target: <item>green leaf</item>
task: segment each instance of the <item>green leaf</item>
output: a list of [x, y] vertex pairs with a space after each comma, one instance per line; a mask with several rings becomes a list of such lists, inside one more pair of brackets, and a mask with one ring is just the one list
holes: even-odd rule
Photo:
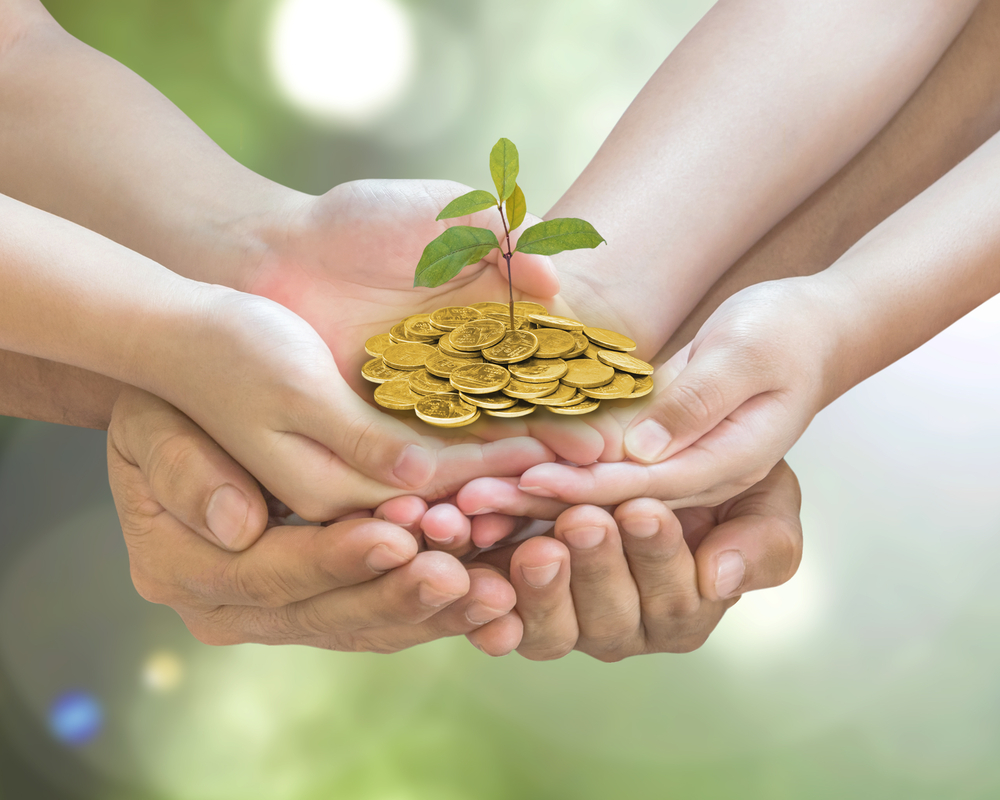
[[531, 254], [552, 255], [567, 250], [586, 248], [593, 248], [605, 241], [589, 222], [573, 218], [559, 218], [545, 221], [530, 227], [521, 233], [514, 251]]
[[473, 190], [453, 200], [445, 206], [436, 218], [437, 221], [465, 216], [490, 207], [499, 205], [497, 199], [489, 192], [482, 190]]
[[506, 201], [505, 207], [508, 220], [509, 229], [513, 230], [522, 224], [526, 213], [526, 204], [523, 192], [519, 186], [515, 184], [514, 191]]
[[483, 258], [493, 249], [500, 247], [495, 234], [490, 230], [467, 226], [452, 226], [426, 246], [416, 269], [414, 286], [436, 287], [446, 282], [458, 274], [464, 267], [477, 262]]
[[500, 138], [492, 150], [490, 156], [490, 170], [501, 202], [505, 201], [513, 193], [519, 170], [518, 152], [514, 144], [506, 138]]

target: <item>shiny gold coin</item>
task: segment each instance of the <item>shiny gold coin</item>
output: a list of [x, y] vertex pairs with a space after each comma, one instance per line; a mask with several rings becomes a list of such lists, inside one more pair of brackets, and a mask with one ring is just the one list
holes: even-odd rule
[[479, 419], [481, 415], [481, 409], [476, 408], [475, 414], [470, 418], [454, 422], [447, 423], [439, 421], [428, 423], [440, 428], [456, 428], [471, 425]]
[[583, 331], [584, 325], [576, 320], [564, 317], [544, 314], [529, 314], [528, 317], [531, 321], [542, 327], [559, 329], [567, 331]]
[[[510, 317], [508, 312], [501, 313], [490, 313], [484, 316], [490, 319], [494, 319], [502, 323], [508, 331], [510, 328]], [[515, 330], [526, 330], [530, 327], [528, 318], [520, 315], [515, 315]]]
[[568, 415], [582, 415], [597, 410], [600, 406], [600, 401], [591, 399], [587, 399], [572, 406], [550, 406], [549, 411], [559, 414]]
[[503, 394], [516, 398], [527, 399], [541, 397], [552, 393], [558, 389], [560, 382], [556, 380], [544, 383], [529, 383], [513, 378], [502, 390]]
[[568, 371], [561, 379], [562, 383], [578, 388], [602, 386], [612, 381], [615, 375], [614, 368], [600, 362], [585, 358], [579, 358], [567, 362]]
[[598, 356], [601, 351], [601, 348], [589, 342], [589, 339], [587, 349], [581, 354], [585, 357], [590, 358], [594, 360], [599, 360]]
[[535, 354], [539, 358], [559, 358], [574, 350], [576, 343], [571, 334], [566, 331], [550, 328], [540, 328], [533, 331], [539, 342], [539, 347]]
[[485, 301], [471, 304], [467, 307], [478, 310], [481, 314], [486, 315], [492, 313], [507, 313], [509, 309], [508, 304], [494, 301]]
[[609, 383], [601, 386], [590, 388], [580, 388], [581, 393], [588, 397], [601, 400], [608, 400], [626, 397], [633, 391], [635, 384], [635, 378], [627, 373], [616, 372], [613, 380]]
[[421, 420], [433, 424], [445, 426], [457, 425], [471, 419], [476, 413], [476, 408], [466, 402], [456, 393], [430, 395], [420, 398], [415, 405], [415, 413]]
[[425, 367], [428, 372], [438, 377], [447, 379], [453, 370], [460, 366], [467, 365], [471, 363], [482, 363], [483, 361], [478, 352], [464, 353], [458, 357], [448, 355], [439, 349], [426, 360]]
[[460, 395], [464, 401], [470, 404], [484, 409], [495, 410], [507, 408], [512, 406], [518, 401], [514, 398], [501, 393], [493, 393], [485, 395], [472, 395], [459, 392]]
[[620, 371], [636, 375], [648, 376], [653, 374], [654, 370], [653, 366], [641, 360], [622, 352], [615, 351], [601, 350], [598, 355], [600, 361]]
[[500, 410], [485, 409], [485, 413], [490, 416], [505, 418], [514, 418], [524, 416], [533, 413], [536, 407], [532, 404], [519, 399], [515, 404], [508, 408]]
[[538, 303], [527, 301], [515, 301], [514, 305], [515, 315], [529, 316], [531, 314], [549, 314], [548, 309]]
[[449, 334], [449, 342], [451, 346], [460, 351], [478, 351], [498, 343], [503, 337], [506, 331], [504, 325], [496, 320], [488, 319], [482, 319], [467, 323], [456, 329]]
[[581, 332], [573, 331], [571, 333], [576, 343], [574, 350], [564, 356], [565, 359], [573, 359], [583, 355], [592, 344]]
[[490, 361], [505, 364], [523, 361], [532, 357], [539, 348], [539, 341], [531, 331], [516, 330], [507, 331], [503, 339], [498, 343], [481, 351], [483, 356]]
[[408, 376], [408, 372], [391, 368], [385, 364], [381, 356], [378, 356], [365, 363], [362, 369], [362, 377], [373, 383], [381, 384], [396, 378]]
[[623, 399], [636, 399], [647, 395], [652, 392], [654, 385], [654, 380], [652, 376], [643, 376], [635, 379], [635, 385], [633, 391]]
[[539, 358], [536, 353], [536, 357], [524, 361], [511, 364], [509, 369], [513, 377], [528, 383], [545, 383], [559, 379], [566, 374], [568, 367], [566, 362], [560, 358], [552, 359]]
[[379, 405], [392, 410], [409, 410], [414, 408], [418, 400], [422, 399], [421, 395], [416, 394], [410, 389], [408, 377], [401, 377], [389, 381], [382, 384], [375, 389], [374, 398]]
[[468, 322], [482, 317], [482, 312], [474, 308], [462, 306], [449, 306], [434, 311], [429, 317], [431, 325], [445, 331], [451, 331]]
[[450, 374], [450, 381], [455, 388], [467, 394], [488, 394], [500, 391], [509, 381], [511, 377], [507, 369], [499, 365], [487, 363], [460, 366]]
[[407, 343], [413, 343], [424, 344], [428, 342], [422, 338], [410, 338], [406, 332], [402, 321], [390, 329], [389, 336], [391, 341], [396, 344]]
[[435, 340], [441, 336], [442, 332], [431, 325], [429, 314], [416, 314], [408, 317], [403, 320], [404, 331], [409, 339], [414, 340], [424, 340], [431, 339]]
[[379, 356], [393, 343], [388, 333], [382, 333], [371, 337], [367, 340], [364, 346], [366, 352], [371, 356]]
[[481, 355], [479, 351], [465, 351], [457, 350], [451, 343], [451, 332], [440, 338], [437, 343], [438, 351], [451, 358], [464, 359], [468, 362], [470, 360], [482, 361]]
[[391, 368], [402, 370], [415, 370], [425, 365], [427, 359], [436, 352], [436, 348], [426, 344], [408, 343], [391, 345], [382, 355], [385, 362]]
[[575, 387], [560, 384], [558, 388], [552, 393], [541, 397], [533, 398], [526, 398], [528, 402], [538, 405], [552, 406], [553, 405], [570, 405], [581, 402], [585, 399], [578, 391]]
[[433, 375], [425, 368], [422, 368], [408, 373], [408, 377], [411, 389], [416, 393], [422, 395], [426, 395], [443, 394], [453, 392], [453, 388], [447, 378], [443, 378]]
[[585, 327], [583, 331], [586, 336], [593, 342], [603, 348], [613, 350], [628, 352], [636, 349], [636, 343], [628, 337], [614, 331], [598, 328]]

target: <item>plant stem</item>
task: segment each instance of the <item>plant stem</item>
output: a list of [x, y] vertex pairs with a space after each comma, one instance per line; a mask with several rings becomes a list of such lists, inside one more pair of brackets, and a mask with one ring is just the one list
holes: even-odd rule
[[509, 302], [510, 330], [514, 331], [515, 327], [514, 304], [512, 290], [511, 271], [511, 265], [512, 251], [509, 235], [510, 233], [504, 213], [502, 202], [498, 206], [507, 246], [507, 251], [505, 254], [501, 247], [501, 253], [506, 260], [508, 275]]

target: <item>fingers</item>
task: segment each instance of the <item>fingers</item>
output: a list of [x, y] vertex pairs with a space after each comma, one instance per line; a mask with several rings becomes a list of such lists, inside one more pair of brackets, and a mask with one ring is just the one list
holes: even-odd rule
[[421, 522], [420, 527], [429, 548], [449, 553], [456, 557], [460, 557], [472, 550], [471, 534], [472, 528], [470, 519], [451, 503], [439, 503], [429, 508]]
[[799, 519], [800, 495], [797, 480], [787, 464], [780, 462], [764, 480], [726, 505], [725, 520], [704, 537], [695, 553], [701, 592], [706, 598], [719, 599], [735, 597], [746, 592], [780, 585], [792, 577], [800, 564], [802, 552], [802, 527]]
[[109, 466], [117, 470], [119, 492], [148, 492], [149, 497], [186, 526], [210, 542], [231, 550], [242, 550], [254, 542], [264, 531], [268, 518], [267, 506], [255, 479], [188, 417], [168, 403], [144, 391], [127, 387], [120, 396], [113, 411], [108, 440]]
[[567, 504], [561, 501], [529, 494], [518, 488], [519, 478], [479, 478], [468, 483], [456, 495], [456, 504], [461, 511], [469, 516], [486, 515], [499, 512], [504, 515], [537, 519], [554, 520], [567, 508]]
[[427, 504], [421, 498], [413, 496], [402, 496], [388, 500], [373, 511], [374, 518], [385, 520], [406, 530], [415, 537], [419, 535], [421, 521], [427, 510]]
[[[525, 420], [530, 435], [547, 446], [560, 458], [574, 464], [588, 464], [597, 461], [606, 450], [606, 441], [601, 428], [587, 420], [564, 417], [557, 419], [552, 415], [542, 415], [537, 418], [533, 414]], [[619, 429], [618, 437], [621, 437], [620, 426], [612, 422], [614, 427]]]
[[548, 537], [537, 537], [524, 542], [512, 554], [510, 564], [510, 580], [517, 596], [517, 613], [523, 625], [523, 633], [517, 651], [530, 660], [548, 660], [562, 657], [573, 650], [580, 634], [570, 588], [569, 554], [564, 544]]

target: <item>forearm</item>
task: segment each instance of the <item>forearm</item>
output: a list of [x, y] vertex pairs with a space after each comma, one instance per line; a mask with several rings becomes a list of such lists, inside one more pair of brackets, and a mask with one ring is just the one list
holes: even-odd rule
[[563, 256], [564, 297], [571, 307], [593, 307], [594, 290], [599, 286], [602, 320], [630, 332], [645, 353], [655, 352], [726, 269], [755, 242], [854, 156], [884, 125], [917, 88], [971, 14], [975, 2], [901, 4], [893, 2], [753, 2], [719, 2], [662, 65], [624, 115], [590, 165], [551, 211], [550, 216], [579, 216], [591, 221], [608, 241], [608, 247]]
[[51, 422], [79, 427], [106, 429], [110, 421], [111, 411], [122, 384], [105, 376], [56, 362], [40, 359], [9, 351], [0, 351], [0, 415]]
[[916, 348], [1000, 291], [1000, 202], [995, 189], [1000, 181], [1000, 134], [996, 135], [958, 166], [868, 234], [831, 267], [818, 275], [805, 279], [830, 298], [829, 305], [839, 313], [836, 363], [829, 371], [825, 403]]
[[259, 221], [301, 196], [258, 175], [229, 157], [171, 102], [127, 68], [82, 43], [62, 30], [35, 0], [0, 1], [0, 27], [18, 26], [18, 34], [3, 42], [0, 64], [0, 192], [88, 227], [190, 278], [238, 287], [247, 263], [252, 263], [259, 245]]

